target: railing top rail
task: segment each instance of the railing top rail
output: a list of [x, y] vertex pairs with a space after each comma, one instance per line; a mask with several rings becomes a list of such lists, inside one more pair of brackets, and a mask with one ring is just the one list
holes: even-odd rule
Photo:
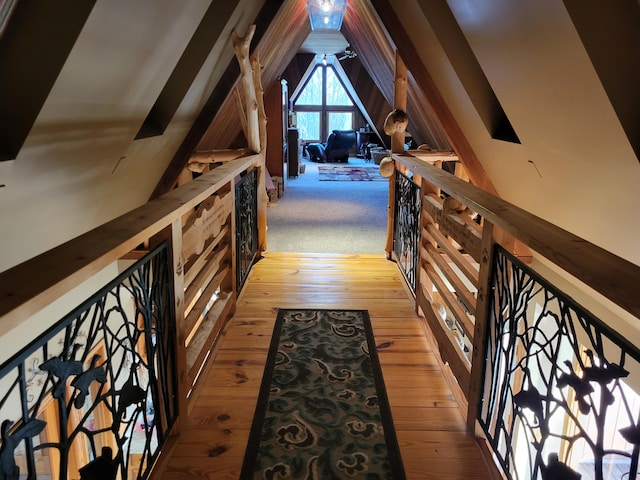
[[231, 180], [257, 162], [257, 154], [227, 162], [183, 186], [145, 204], [86, 233], [5, 271], [0, 273], [0, 335], [5, 334], [23, 320], [36, 313], [57, 298], [121, 257], [169, 225]]
[[640, 282], [640, 267], [557, 226], [448, 173], [408, 154], [392, 154], [393, 159], [429, 181], [482, 216], [493, 224], [501, 228], [559, 266], [633, 315], [640, 318], [640, 299], [636, 290]]

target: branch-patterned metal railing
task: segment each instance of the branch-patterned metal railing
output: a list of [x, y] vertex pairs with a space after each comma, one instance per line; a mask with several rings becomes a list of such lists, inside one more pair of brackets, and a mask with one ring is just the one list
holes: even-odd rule
[[0, 417], [2, 424], [0, 454], [0, 478], [10, 480], [21, 478], [142, 479], [146, 478], [177, 416], [174, 300], [172, 276], [167, 244], [164, 244], [137, 262], [91, 298], [36, 339], [0, 368]]
[[257, 212], [258, 208], [257, 193], [257, 168], [249, 172], [236, 184], [235, 189], [236, 202], [235, 206], [236, 226], [236, 287], [239, 292], [248, 275], [257, 253], [258, 249], [258, 216]]
[[396, 171], [393, 243], [393, 250], [399, 267], [412, 291], [416, 292], [418, 276], [418, 263], [420, 252], [420, 221], [421, 201], [420, 188], [410, 179], [400, 172]]
[[483, 401], [479, 413], [479, 419], [493, 450], [507, 477], [511, 479], [566, 479], [591, 478], [596, 479], [637, 479], [640, 447], [640, 398], [637, 393], [640, 385], [640, 349], [590, 314], [500, 247], [496, 246], [494, 257], [486, 348]]

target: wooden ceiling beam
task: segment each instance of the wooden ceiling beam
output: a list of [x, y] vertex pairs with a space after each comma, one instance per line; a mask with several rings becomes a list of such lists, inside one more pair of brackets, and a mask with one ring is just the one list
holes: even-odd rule
[[433, 79], [392, 7], [389, 0], [370, 0], [373, 6], [397, 47], [400, 54], [411, 73], [426, 100], [438, 118], [443, 129], [460, 160], [466, 168], [473, 183], [480, 188], [497, 196], [497, 191], [487, 174], [457, 121], [446, 103]]

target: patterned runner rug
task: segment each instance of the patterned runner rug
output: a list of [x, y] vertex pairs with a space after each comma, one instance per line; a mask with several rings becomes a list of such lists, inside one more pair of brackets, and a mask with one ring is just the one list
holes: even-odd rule
[[268, 479], [315, 480], [332, 479], [401, 480], [405, 477], [368, 313], [364, 310], [281, 310], [277, 317], [240, 479]]
[[319, 177], [319, 181], [387, 181], [388, 179], [380, 175], [379, 167], [367, 167], [343, 165], [318, 165]]

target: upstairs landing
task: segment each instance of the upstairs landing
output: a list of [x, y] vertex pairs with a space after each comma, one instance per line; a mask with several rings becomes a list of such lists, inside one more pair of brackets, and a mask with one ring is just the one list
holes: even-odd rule
[[236, 313], [222, 338], [210, 369], [203, 374], [188, 423], [171, 455], [165, 472], [158, 477], [168, 480], [199, 479], [237, 479], [240, 472], [277, 308], [367, 309], [370, 314], [400, 447], [408, 479], [469, 480], [484, 480], [491, 477], [473, 437], [468, 434], [458, 403], [444, 375], [437, 352], [425, 334], [423, 324], [413, 311], [395, 265], [382, 255], [357, 255], [268, 253], [255, 266], [239, 299]]

